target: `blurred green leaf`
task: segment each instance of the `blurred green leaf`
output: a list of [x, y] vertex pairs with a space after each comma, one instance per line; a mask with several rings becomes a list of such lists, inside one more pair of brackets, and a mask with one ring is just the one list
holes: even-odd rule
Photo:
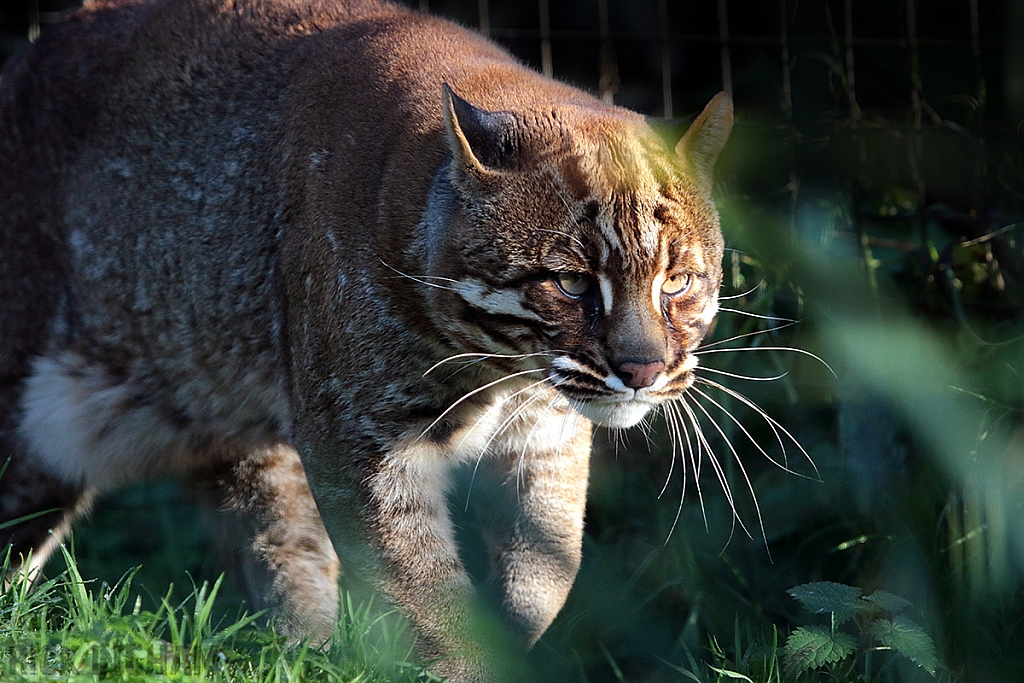
[[879, 606], [883, 610], [891, 612], [900, 612], [910, 607], [911, 603], [904, 598], [882, 590], [878, 590], [869, 596], [863, 598]]
[[934, 643], [930, 636], [917, 624], [904, 617], [899, 616], [892, 620], [880, 619], [871, 624], [871, 633], [884, 645], [889, 647], [914, 661], [930, 674], [935, 675], [938, 660]]

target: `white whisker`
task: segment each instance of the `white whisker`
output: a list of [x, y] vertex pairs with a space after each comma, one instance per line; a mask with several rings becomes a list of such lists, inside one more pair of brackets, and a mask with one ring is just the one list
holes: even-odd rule
[[[689, 432], [686, 428], [684, 420], [677, 404], [666, 404], [666, 415], [671, 414], [676, 436], [680, 443], [679, 448], [679, 454], [681, 466], [681, 483], [680, 500], [672, 523], [665, 540], [667, 545], [679, 522], [683, 508], [687, 483], [687, 455], [692, 463], [701, 457], [699, 451], [701, 447], [699, 440], [697, 444], [698, 452], [695, 456], [693, 443], [690, 438]], [[705, 523], [707, 529], [707, 521], [699, 481], [695, 473], [694, 478]], [[695, 464], [694, 469], [698, 469]]]
[[678, 433], [677, 415], [673, 412], [674, 406], [670, 403], [663, 405], [665, 418], [671, 445], [670, 462], [670, 467], [663, 486], [658, 495], [659, 499], [663, 496], [671, 480], [678, 445], [680, 456], [682, 481], [680, 502], [665, 541], [666, 546], [674, 532], [680, 517], [685, 497], [686, 477], [686, 470], [681, 440]]
[[[710, 448], [710, 443], [702, 431], [701, 436], [703, 443], [702, 449], [707, 453], [708, 460], [712, 463], [712, 468], [729, 505], [731, 512], [729, 533], [723, 545], [722, 552], [727, 548], [736, 532], [739, 516], [728, 479], [714, 452]], [[702, 503], [702, 512], [705, 516], [705, 530], [709, 529], [706, 514]], [[749, 538], [750, 534], [745, 528], [740, 519], [739, 526]], [[699, 421], [695, 415], [691, 418]]]
[[719, 312], [726, 312], [741, 315], [752, 318], [760, 319], [779, 322], [784, 322], [794, 324], [799, 321], [782, 317], [762, 315], [736, 309], [723, 307], [719, 307]]
[[[577, 243], [584, 253], [586, 253], [586, 246], [579, 238], [564, 231], [558, 231], [549, 229], [536, 228], [536, 231], [541, 232], [545, 232], [563, 236]], [[567, 203], [565, 207], [569, 208]], [[564, 198], [562, 203], [565, 203]]]
[[638, 422], [635, 426], [636, 426], [644, 437], [649, 454], [653, 452], [654, 444], [652, 438], [653, 422], [646, 414]]
[[[699, 382], [713, 388], [717, 389], [738, 400], [755, 412], [767, 423], [772, 430], [783, 452], [785, 465], [778, 464], [773, 458], [767, 458], [786, 471], [801, 477], [817, 481], [821, 481], [817, 467], [813, 460], [799, 442], [786, 428], [750, 399], [737, 391], [706, 378], [696, 378]], [[781, 437], [780, 431], [795, 445], [815, 471], [815, 477], [810, 477], [790, 469], [788, 465], [788, 459], [785, 446]]]
[[[765, 329], [757, 330], [737, 335], [724, 339], [703, 344], [698, 348], [698, 352], [737, 340], [761, 335], [780, 330], [796, 325], [798, 321], [792, 321], [787, 323], [775, 326]], [[761, 349], [766, 347], [757, 347]], [[752, 348], [750, 347], [741, 347], [744, 348]]]
[[[694, 481], [700, 507], [705, 524], [705, 531], [709, 531], [709, 524], [700, 479], [701, 464], [703, 460], [703, 454], [706, 449], [713, 460], [713, 455], [710, 450], [710, 446], [696, 416], [687, 402], [685, 399], [679, 402], [688, 417], [694, 433], [694, 438], [697, 446], [696, 451], [689, 449], [690, 461], [693, 471]], [[735, 510], [731, 492], [726, 484], [724, 490], [726, 498], [733, 510]], [[720, 478], [720, 483], [725, 483]]]
[[[686, 458], [687, 454], [692, 462], [694, 458], [694, 449], [691, 441], [689, 432], [686, 427], [683, 417], [677, 405], [673, 404], [672, 407], [675, 413], [677, 422], [677, 428], [682, 437], [685, 441], [685, 453], [682, 449], [682, 441], [680, 445], [680, 460], [682, 467], [682, 482], [684, 493], [687, 482], [687, 475]], [[683, 502], [681, 498], [680, 507]], [[694, 472], [695, 477], [698, 472]]]
[[[544, 178], [546, 180], [548, 187], [550, 187], [566, 209], [569, 216], [573, 216], [574, 212], [569, 200], [563, 192], [561, 187], [557, 184], [551, 176], [545, 175]], [[556, 231], [548, 229], [538, 229], [541, 231], [550, 232], [569, 237], [577, 242], [583, 250], [583, 253], [586, 253], [586, 245], [579, 239], [563, 231]]]
[[[765, 450], [734, 415], [720, 403], [706, 393], [694, 386], [690, 390], [701, 396], [711, 403], [729, 418], [742, 432], [756, 449], [768, 460], [785, 471], [795, 475], [802, 476], [788, 467], [788, 456], [785, 448], [778, 433], [772, 425], [772, 428], [776, 435], [783, 455], [783, 463], [779, 462], [769, 454]], [[763, 410], [761, 414], [764, 418]]]
[[439, 361], [433, 365], [423, 373], [424, 377], [443, 365], [457, 360], [468, 359], [465, 362], [469, 364], [492, 358], [517, 360], [540, 356], [546, 356], [559, 355], [553, 351], [538, 352], [519, 354], [502, 354], [478, 352], [471, 352], [455, 354]]
[[[458, 445], [455, 450], [458, 450], [463, 445], [470, 435], [491, 411], [502, 406], [507, 402], [522, 394], [548, 382], [547, 378], [543, 378], [524, 387], [503, 398], [482, 415], [466, 433]], [[480, 453], [485, 454], [489, 446], [495, 438], [511, 420], [515, 416], [526, 406], [532, 401], [537, 399], [539, 395], [531, 396], [527, 402], [513, 410], [510, 416], [506, 417], [484, 445]]]
[[502, 377], [470, 391], [465, 394], [453, 403], [438, 416], [416, 439], [416, 441], [420, 440], [450, 412], [460, 404], [475, 395], [505, 381], [536, 372], [542, 372], [544, 369], [539, 368], [514, 373]]
[[[540, 393], [537, 393], [532, 395], [523, 403], [512, 411], [499, 426], [484, 445], [485, 452], [492, 442], [503, 433], [531, 406], [536, 402], [541, 400], [546, 397]], [[549, 380], [545, 379], [531, 386], [531, 387]], [[553, 388], [557, 388], [561, 381], [552, 385]]]
[[799, 353], [810, 357], [816, 360], [826, 367], [834, 377], [838, 377], [835, 372], [828, 363], [814, 353], [798, 348], [790, 347], [763, 346], [765, 347], [743, 347], [720, 349], [713, 349], [705, 347], [693, 353], [697, 356], [714, 353], [737, 352], [760, 351], [781, 351]]
[[670, 457], [670, 466], [663, 485], [657, 496], [658, 500], [662, 497], [669, 486], [674, 469], [674, 464], [676, 452], [676, 440], [673, 431], [673, 417], [670, 412], [671, 403], [666, 403], [661, 406], [664, 415], [671, 448]]
[[[687, 411], [699, 439], [701, 450], [707, 453], [707, 458], [717, 479], [733, 514], [732, 519], [732, 528], [726, 546], [733, 535], [737, 521], [748, 537], [752, 537], [739, 516], [734, 497], [725, 471], [714, 452], [707, 438], [699, 424], [699, 420], [687, 402], [682, 403]], [[696, 399], [687, 394], [687, 398], [702, 411], [711, 423], [719, 432], [732, 452], [734, 457], [738, 460], [738, 456], [728, 439], [703, 407]], [[702, 505], [702, 511], [705, 515], [705, 523], [707, 528], [708, 521]]]
[[[538, 393], [532, 395], [524, 402], [513, 410], [492, 433], [481, 449], [472, 472], [467, 492], [466, 509], [468, 509], [472, 490], [479, 468], [493, 441], [502, 434], [535, 402], [542, 398], [542, 394]], [[503, 399], [499, 405], [527, 391], [547, 382], [547, 377], [526, 387]], [[552, 386], [557, 387], [557, 383]]]
[[745, 297], [751, 294], [761, 287], [764, 283], [763, 279], [762, 281], [745, 292], [738, 294], [726, 296], [718, 296], [719, 301], [731, 300]]
[[686, 428], [685, 422], [678, 406], [674, 403], [670, 403], [665, 405], [667, 412], [673, 416], [674, 438], [678, 443], [678, 447], [681, 466], [682, 483], [684, 494], [687, 481], [687, 474], [686, 457], [688, 453], [692, 461], [693, 453], [693, 449], [690, 437], [689, 432]]
[[748, 376], [729, 372], [706, 366], [698, 366], [694, 371], [705, 371], [747, 381], [775, 381], [783, 378], [787, 376], [789, 372], [784, 372], [778, 375], [768, 377]]
[[455, 288], [447, 287], [427, 281], [427, 279], [434, 279], [454, 283], [458, 283], [458, 281], [453, 279], [439, 276], [427, 276], [429, 275], [413, 276], [405, 273], [395, 268], [382, 260], [380, 261], [384, 266], [398, 274], [400, 276], [424, 285], [441, 289], [452, 291], [457, 291]]
[[566, 436], [566, 427], [572, 415], [572, 425], [571, 434], [575, 435], [578, 424], [579, 413], [574, 410], [564, 411], [557, 439], [555, 458], [555, 462], [550, 469], [550, 475], [548, 485], [548, 493], [549, 499], [553, 497], [556, 475], [559, 469], [558, 464], [561, 459]]
[[[722, 437], [732, 455], [751, 496], [762, 537], [765, 541], [765, 546], [767, 550], [767, 537], [760, 508], [752, 482], [735, 448], [723, 430], [710, 415], [705, 407], [698, 400], [692, 401], [704, 414], [716, 430]], [[752, 539], [752, 535], [740, 516], [738, 510], [733, 505], [734, 518], [744, 532]], [[711, 461], [716, 461], [712, 456]]]
[[557, 392], [538, 417], [526, 438], [523, 445], [518, 464], [516, 478], [517, 498], [521, 496], [521, 489], [520, 484], [525, 485], [525, 476], [524, 465], [528, 448], [534, 434], [536, 430], [549, 412], [561, 396]]

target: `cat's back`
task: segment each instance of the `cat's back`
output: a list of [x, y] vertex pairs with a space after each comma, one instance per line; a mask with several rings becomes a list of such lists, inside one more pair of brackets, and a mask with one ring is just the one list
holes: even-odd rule
[[[349, 252], [344, 267], [361, 268], [380, 262], [379, 253], [397, 253], [420, 217], [433, 178], [448, 154], [442, 123], [441, 86], [445, 82], [476, 105], [493, 110], [593, 109], [608, 120], [633, 116], [528, 70], [484, 38], [444, 21], [377, 0], [118, 0], [94, 3], [68, 19], [7, 65], [0, 77], [0, 259], [0, 299], [9, 302], [0, 313], [0, 373], [23, 376], [29, 358], [65, 327], [99, 339], [119, 337], [104, 356], [152, 348], [151, 339], [181, 339], [189, 348], [166, 348], [169, 355], [200, 357], [210, 352], [186, 332], [200, 330], [211, 340], [233, 335], [256, 339], [277, 313], [273, 279], [281, 235], [306, 233], [293, 227], [329, 220]], [[180, 309], [185, 300], [192, 305], [174, 320], [158, 312]]]
[[[390, 173], [429, 178], [448, 152], [442, 135], [441, 83], [447, 83], [475, 105], [494, 110], [525, 110], [562, 105], [601, 109], [601, 116], [616, 117], [626, 113], [533, 72], [486, 39], [442, 20], [377, 0], [101, 0], [72, 15], [5, 66], [0, 79], [0, 162], [6, 170], [2, 212], [8, 217], [41, 200], [52, 208], [61, 202], [46, 200], [80, 189], [81, 181], [68, 184], [66, 178], [102, 163], [147, 179], [170, 178], [183, 168], [216, 173], [201, 180], [209, 187], [239, 183], [230, 170], [242, 162], [258, 196], [286, 190], [283, 178], [298, 172], [300, 185], [308, 181], [303, 172], [326, 151], [367, 181], [347, 186], [346, 194], [352, 203], [376, 202], [381, 178]], [[176, 191], [143, 193], [170, 207], [190, 192], [178, 182]], [[55, 216], [9, 221], [0, 230], [27, 232], [14, 224], [38, 226], [62, 220]]]
[[145, 122], [160, 132], [160, 120], [228, 113], [244, 119], [285, 107], [294, 115], [284, 124], [317, 125], [300, 114], [322, 104], [344, 112], [395, 137], [406, 131], [433, 128], [440, 122], [439, 83], [454, 82], [479, 105], [512, 108], [537, 101], [537, 84], [544, 100], [589, 100], [578, 91], [539, 77], [486, 39], [443, 20], [379, 0], [98, 0], [68, 17], [4, 66], [0, 91], [0, 151], [8, 162], [18, 163], [20, 151], [38, 155], [39, 147], [63, 150], [62, 158], [73, 156], [84, 139], [93, 144], [105, 125], [115, 121], [124, 131]]
[[[127, 294], [167, 270], [167, 260], [181, 266], [175, 282], [196, 284], [209, 290], [232, 279], [240, 289], [258, 289], [268, 263], [250, 263], [246, 250], [267, 253], [281, 226], [280, 177], [286, 174], [281, 145], [289, 126], [301, 126], [301, 114], [288, 98], [296, 70], [317, 69], [317, 63], [302, 63], [299, 44], [324, 31], [341, 30], [379, 14], [396, 14], [397, 8], [370, 0], [311, 2], [293, 0], [99, 0], [70, 15], [5, 64], [0, 76], [0, 298], [0, 376], [16, 378], [27, 373], [29, 359], [71, 328], [89, 329], [88, 310], [115, 321], [120, 305], [138, 328], [140, 300]], [[193, 291], [171, 291], [165, 302], [146, 296], [141, 308], [152, 309], [183, 295], [194, 297], [198, 308], [212, 295]], [[350, 106], [363, 89], [353, 89], [335, 98], [336, 106]], [[230, 312], [214, 300], [206, 315], [223, 321]], [[267, 302], [252, 300], [248, 305], [263, 308]]]

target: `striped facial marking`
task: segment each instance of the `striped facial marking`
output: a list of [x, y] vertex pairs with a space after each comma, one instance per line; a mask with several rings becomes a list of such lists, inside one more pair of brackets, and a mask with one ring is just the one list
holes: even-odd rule
[[533, 311], [525, 307], [522, 298], [515, 290], [507, 289], [496, 289], [479, 280], [468, 280], [454, 283], [452, 287], [469, 306], [483, 311], [492, 316], [508, 316], [525, 321], [543, 322], [542, 318]]
[[[696, 349], [716, 314], [723, 248], [717, 212], [710, 197], [710, 170], [731, 125], [731, 104], [717, 97], [673, 152], [640, 120], [604, 111], [562, 109], [529, 113], [521, 118], [480, 113], [473, 139], [451, 135], [481, 153], [463, 147], [454, 154], [450, 196], [456, 210], [448, 209], [443, 229], [431, 276], [446, 279], [452, 286], [432, 292], [442, 302], [440, 326], [451, 336], [476, 345], [466, 351], [527, 354], [546, 371], [549, 380], [583, 416], [612, 427], [629, 427], [660, 403], [679, 398], [692, 384]], [[685, 146], [694, 144], [698, 154], [688, 158]], [[477, 158], [490, 159], [491, 167], [478, 162]]]

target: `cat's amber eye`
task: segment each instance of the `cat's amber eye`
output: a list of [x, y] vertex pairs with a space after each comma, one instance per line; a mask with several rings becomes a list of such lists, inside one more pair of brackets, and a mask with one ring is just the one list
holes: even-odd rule
[[568, 272], [555, 273], [556, 282], [561, 291], [567, 295], [573, 297], [578, 297], [590, 292], [594, 285], [594, 279], [589, 275], [584, 273]]
[[692, 282], [692, 276], [687, 274], [677, 274], [667, 277], [661, 287], [663, 293], [672, 296], [681, 294], [689, 290]]

